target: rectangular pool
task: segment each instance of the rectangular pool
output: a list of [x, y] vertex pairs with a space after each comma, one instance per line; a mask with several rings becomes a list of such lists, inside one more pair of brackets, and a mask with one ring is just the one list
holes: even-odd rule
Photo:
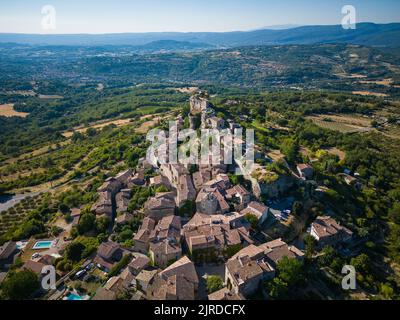
[[36, 242], [34, 246], [33, 245], [32, 249], [37, 250], [44, 249], [48, 249], [52, 247], [53, 241], [40, 241]]

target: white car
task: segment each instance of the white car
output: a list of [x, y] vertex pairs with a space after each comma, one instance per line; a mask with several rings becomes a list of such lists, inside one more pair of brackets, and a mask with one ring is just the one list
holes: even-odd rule
[[38, 253], [34, 253], [32, 256], [32, 259], [37, 259], [38, 258], [42, 256]]

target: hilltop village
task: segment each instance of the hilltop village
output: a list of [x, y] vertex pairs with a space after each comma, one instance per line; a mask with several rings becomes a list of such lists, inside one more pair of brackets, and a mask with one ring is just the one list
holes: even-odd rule
[[[57, 266], [57, 289], [48, 292], [38, 289], [35, 296], [47, 299], [72, 299], [114, 300], [118, 299], [179, 300], [237, 300], [269, 297], [264, 283], [273, 281], [281, 269], [291, 264], [296, 271], [308, 258], [319, 255], [325, 246], [335, 247], [345, 253], [354, 238], [352, 231], [340, 224], [330, 212], [320, 215], [308, 225], [299, 225], [306, 205], [311, 207], [313, 198], [324, 192], [313, 179], [314, 173], [312, 163], [298, 163], [295, 170], [288, 165], [283, 157], [275, 160], [255, 146], [257, 159], [253, 171], [238, 177], [234, 172], [243, 165], [240, 160], [228, 166], [222, 162], [216, 165], [159, 164], [158, 159], [148, 160], [141, 158], [137, 167], [131, 168], [107, 179], [97, 190], [97, 199], [89, 211], [96, 216], [96, 227], [104, 230], [101, 243], [91, 254], [83, 254], [90, 244], [71, 243], [73, 230], [79, 230], [91, 223], [85, 210], [79, 207], [68, 210], [69, 222], [60, 228], [64, 231], [54, 238], [24, 242], [6, 242], [0, 249], [0, 261], [4, 272], [17, 259], [22, 259], [19, 269], [33, 271], [41, 279], [43, 267], [50, 265]], [[199, 92], [190, 98], [189, 127], [193, 129], [206, 128], [233, 131], [241, 126], [234, 121], [217, 116], [205, 93]], [[347, 172], [342, 174], [349, 187], [360, 188], [361, 183], [356, 175]], [[287, 195], [289, 190], [301, 189], [305, 190], [305, 197], [301, 203]], [[266, 165], [279, 161], [282, 173], [269, 171]], [[175, 120], [179, 128], [183, 128], [185, 120], [180, 113]], [[73, 261], [83, 261], [76, 267], [72, 268], [66, 257]], [[311, 252], [306, 245], [310, 243], [316, 248]]]

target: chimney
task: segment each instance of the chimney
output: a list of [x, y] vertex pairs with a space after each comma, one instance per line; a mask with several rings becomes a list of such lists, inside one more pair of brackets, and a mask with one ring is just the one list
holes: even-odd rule
[[239, 255], [238, 260], [239, 262], [241, 267], [243, 267], [243, 263], [241, 258]]

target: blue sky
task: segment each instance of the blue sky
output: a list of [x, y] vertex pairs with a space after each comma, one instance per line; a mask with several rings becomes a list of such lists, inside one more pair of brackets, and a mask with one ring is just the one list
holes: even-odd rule
[[42, 18], [41, 9], [44, 5], [51, 5], [55, 7], [57, 15], [56, 30], [51, 33], [104, 33], [178, 31], [184, 32], [250, 30], [267, 26], [292, 24], [299, 25], [332, 24], [340, 24], [342, 18], [341, 9], [343, 5], [351, 4], [357, 9], [357, 21], [367, 21], [379, 23], [400, 22], [400, 0], [242, 0], [67, 0], [0, 0], [0, 32], [35, 33], [49, 33], [41, 29], [41, 22]]

